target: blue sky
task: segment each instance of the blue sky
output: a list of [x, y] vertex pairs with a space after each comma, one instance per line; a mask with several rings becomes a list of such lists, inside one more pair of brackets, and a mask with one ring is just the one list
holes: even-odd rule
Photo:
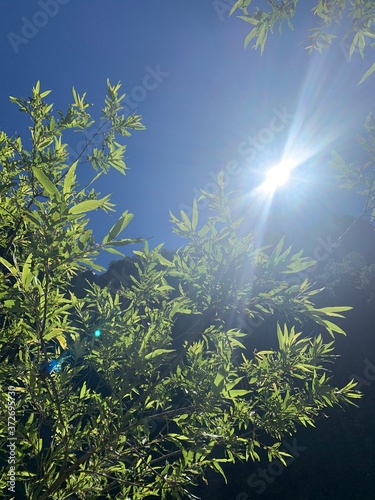
[[[0, 21], [0, 127], [10, 134], [25, 130], [26, 120], [9, 101], [9, 95], [26, 97], [37, 80], [41, 81], [42, 89], [53, 89], [49, 99], [55, 103], [55, 108], [65, 110], [71, 101], [72, 85], [80, 93], [87, 92], [87, 101], [94, 103], [93, 116], [99, 117], [106, 90], [106, 79], [123, 82], [123, 91], [129, 95], [128, 108], [141, 114], [148, 131], [136, 132], [127, 142], [127, 164], [130, 169], [125, 178], [115, 171], [108, 174], [96, 188], [103, 194], [111, 193], [119, 214], [128, 209], [136, 215], [123, 237], [153, 236], [152, 245], [163, 242], [170, 248], [183, 244], [171, 231], [168, 211], [188, 210], [200, 188], [212, 189], [212, 181], [222, 168], [227, 172], [230, 189], [237, 190], [240, 209], [246, 215], [246, 204], [252, 188], [260, 182], [270, 162], [287, 152], [299, 158], [301, 165], [294, 170], [299, 177], [298, 188], [290, 183], [276, 198], [273, 211], [290, 224], [290, 217], [311, 222], [328, 213], [356, 213], [360, 205], [347, 194], [337, 191], [328, 167], [329, 153], [333, 148], [355, 158], [357, 151], [353, 137], [360, 132], [367, 113], [372, 107], [374, 76], [358, 88], [356, 83], [372, 62], [370, 49], [364, 62], [355, 53], [351, 64], [347, 62], [348, 48], [338, 44], [322, 55], [318, 54], [309, 57], [304, 47], [308, 30], [317, 21], [310, 11], [314, 2], [303, 0], [292, 32], [285, 26], [281, 37], [277, 32], [268, 41], [263, 55], [242, 46], [249, 25], [233, 17], [228, 20], [224, 2], [217, 0], [142, 1], [130, 0], [1, 0], [2, 14]], [[108, 230], [117, 217], [94, 213], [91, 217], [91, 224], [98, 241]], [[81, 137], [77, 135], [70, 144], [73, 150], [78, 150]], [[114, 257], [106, 254], [98, 261], [106, 265]]]

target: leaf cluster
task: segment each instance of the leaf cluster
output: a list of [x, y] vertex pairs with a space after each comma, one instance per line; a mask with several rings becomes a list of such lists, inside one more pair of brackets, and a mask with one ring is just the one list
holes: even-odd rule
[[[2, 303], [0, 313], [0, 379], [3, 387], [14, 386], [16, 395], [17, 433], [16, 468], [20, 494], [30, 499], [97, 498], [194, 498], [189, 488], [210, 468], [224, 475], [221, 463], [258, 458], [264, 449], [270, 458], [286, 459], [280, 448], [283, 435], [295, 432], [297, 424], [310, 425], [324, 407], [349, 403], [360, 396], [353, 381], [342, 389], [330, 385], [328, 370], [334, 342], [324, 343], [322, 334], [309, 338], [287, 326], [277, 327], [279, 350], [246, 353], [246, 329], [233, 327], [233, 316], [264, 317], [280, 310], [288, 322], [314, 321], [317, 329], [332, 334], [344, 332], [333, 322], [349, 307], [316, 308], [312, 299], [317, 292], [307, 280], [299, 280], [300, 272], [315, 263], [280, 242], [274, 249], [256, 247], [252, 234], [243, 229], [243, 221], [233, 218], [229, 194], [225, 192], [222, 173], [218, 180], [220, 189], [214, 194], [202, 192], [211, 205], [208, 221], [200, 227], [196, 201], [191, 219], [183, 212], [171, 216], [175, 231], [188, 243], [167, 259], [161, 245], [134, 252], [137, 258], [127, 285], [116, 288], [87, 283], [84, 297], [78, 297], [71, 286], [74, 274], [87, 269], [101, 270], [94, 260], [101, 249], [117, 252], [117, 247], [139, 241], [133, 238], [119, 238], [133, 216], [125, 210], [99, 245], [87, 226], [87, 213], [93, 210], [113, 210], [108, 195], [100, 198], [94, 189], [81, 188], [77, 180], [81, 163], [88, 160], [101, 175], [113, 167], [124, 173], [124, 147], [117, 142], [116, 135], [128, 136], [128, 130], [142, 128], [138, 117], [120, 116], [122, 96], [118, 96], [119, 85], [109, 84], [102, 118], [110, 129], [98, 129], [103, 145], [91, 151], [89, 139], [86, 151], [70, 162], [62, 136], [66, 129], [84, 131], [92, 125], [85, 97], [73, 92], [74, 101], [67, 113], [56, 120], [37, 83], [29, 100], [12, 98], [31, 119], [31, 150], [25, 150], [20, 138], [11, 138], [2, 132], [0, 154], [0, 235], [0, 294]], [[1, 442], [5, 450], [7, 421], [5, 391], [0, 406]], [[191, 318], [190, 326], [176, 338], [174, 327], [180, 317]], [[6, 457], [0, 454], [1, 486], [6, 488], [7, 472]]]
[[[351, 25], [345, 34], [342, 42], [350, 38], [349, 58], [350, 60], [356, 48], [363, 59], [366, 43], [371, 47], [375, 47], [375, 42], [371, 41], [375, 38], [375, 6], [371, 0], [334, 0], [330, 1], [318, 0], [316, 5], [312, 10], [314, 15], [318, 16], [320, 22], [316, 28], [311, 28], [307, 48], [310, 54], [315, 50], [322, 52], [329, 47], [337, 36], [332, 30], [334, 25], [341, 22], [343, 15], [350, 19]], [[292, 19], [296, 12], [298, 0], [265, 0], [268, 9], [261, 9], [257, 6], [249, 13], [252, 0], [237, 0], [230, 11], [230, 17], [236, 10], [241, 10], [243, 14], [237, 17], [254, 26], [245, 39], [245, 49], [251, 41], [255, 40], [254, 49], [260, 48], [261, 53], [263, 53], [269, 31], [273, 33], [275, 24], [279, 24], [280, 34], [283, 21], [287, 23], [288, 27], [293, 31]], [[363, 83], [375, 70], [375, 62], [360, 79], [359, 84]]]
[[357, 136], [357, 140], [364, 151], [367, 157], [366, 161], [361, 161], [347, 162], [337, 151], [332, 151], [330, 165], [336, 171], [338, 180], [341, 188], [352, 190], [365, 199], [363, 210], [360, 216], [369, 216], [371, 222], [375, 220], [375, 170], [374, 166], [375, 158], [375, 119], [371, 111], [366, 118], [365, 127], [367, 134], [367, 138], [361, 136]]

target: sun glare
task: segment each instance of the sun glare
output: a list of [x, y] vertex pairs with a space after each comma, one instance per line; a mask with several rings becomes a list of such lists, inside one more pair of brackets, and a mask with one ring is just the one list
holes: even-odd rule
[[282, 186], [289, 180], [291, 172], [293, 168], [292, 164], [288, 162], [280, 162], [279, 164], [273, 167], [269, 170], [267, 174], [264, 182], [262, 185], [263, 190], [269, 192], [273, 192]]

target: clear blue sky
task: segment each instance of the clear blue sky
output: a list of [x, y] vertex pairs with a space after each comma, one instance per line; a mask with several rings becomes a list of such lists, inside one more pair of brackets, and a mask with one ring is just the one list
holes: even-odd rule
[[[133, 105], [142, 116], [148, 131], [135, 133], [127, 142], [127, 164], [130, 169], [125, 178], [113, 170], [97, 187], [102, 194], [112, 193], [119, 214], [127, 208], [136, 215], [123, 237], [154, 236], [153, 245], [164, 241], [169, 249], [184, 243], [171, 233], [169, 211], [188, 210], [198, 189], [206, 187], [223, 167], [230, 173], [230, 188], [239, 190], [242, 196], [261, 179], [259, 174], [272, 159], [282, 155], [286, 143], [290, 152], [306, 158], [299, 170], [305, 178], [302, 191], [304, 199], [289, 186], [280, 200], [287, 218], [294, 214], [312, 218], [314, 214], [330, 211], [354, 214], [357, 207], [330, 185], [327, 157], [332, 148], [355, 156], [352, 139], [361, 129], [366, 115], [373, 104], [374, 76], [358, 88], [356, 84], [371, 62], [371, 48], [364, 63], [356, 53], [351, 64], [347, 62], [348, 48], [338, 45], [323, 54], [309, 57], [304, 47], [307, 33], [316, 20], [310, 11], [314, 2], [303, 0], [292, 33], [285, 26], [281, 37], [277, 32], [269, 39], [263, 56], [251, 49], [244, 50], [243, 41], [250, 26], [234, 17], [228, 20], [223, 1], [205, 0], [127, 0], [2, 0], [0, 24], [0, 127], [10, 133], [24, 130], [26, 119], [8, 99], [9, 95], [27, 97], [36, 81], [41, 80], [42, 89], [54, 90], [49, 97], [57, 109], [65, 110], [71, 99], [72, 85], [79, 93], [87, 91], [87, 100], [95, 104], [93, 114], [98, 118], [105, 94], [107, 76], [114, 83], [120, 80]], [[90, 221], [99, 242], [116, 218], [94, 213]], [[70, 144], [74, 151], [78, 148], [81, 137], [77, 135]], [[106, 264], [114, 257], [106, 254], [99, 262]]]

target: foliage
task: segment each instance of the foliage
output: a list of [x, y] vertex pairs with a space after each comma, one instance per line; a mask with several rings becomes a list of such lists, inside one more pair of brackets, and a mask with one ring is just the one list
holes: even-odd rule
[[[85, 295], [78, 297], [71, 288], [72, 278], [86, 268], [100, 269], [94, 261], [101, 249], [116, 252], [118, 247], [138, 240], [118, 237], [133, 216], [125, 211], [98, 245], [88, 227], [87, 211], [114, 209], [108, 196], [100, 197], [90, 185], [81, 188], [77, 180], [83, 163], [89, 162], [97, 171], [94, 181], [112, 167], [125, 174], [124, 148], [116, 139], [142, 127], [139, 116], [121, 116], [120, 85], [108, 85], [108, 93], [102, 113], [103, 125], [93, 134], [103, 142], [97, 149], [89, 139], [83, 152], [71, 163], [62, 137], [66, 130], [81, 131], [86, 135], [93, 125], [85, 98], [73, 91], [74, 103], [55, 119], [52, 106], [43, 100], [50, 92], [41, 92], [38, 82], [29, 99], [11, 98], [31, 119], [31, 150], [25, 149], [20, 137], [12, 138], [1, 132], [0, 168], [1, 275], [0, 377], [3, 388], [13, 387], [16, 395], [16, 459], [17, 497], [34, 499], [103, 498], [192, 497], [189, 488], [209, 467], [223, 474], [221, 463], [245, 459], [258, 460], [260, 450], [267, 450], [269, 458], [284, 461], [287, 454], [279, 450], [283, 436], [294, 433], [298, 424], [313, 425], [315, 418], [324, 407], [347, 404], [360, 396], [353, 381], [340, 389], [331, 384], [328, 369], [333, 359], [333, 341], [324, 343], [323, 334], [344, 333], [333, 321], [350, 307], [315, 307], [312, 297], [319, 292], [298, 274], [314, 262], [280, 243], [273, 249], [257, 248], [241, 220], [233, 220], [230, 201], [221, 176], [216, 194], [202, 193], [210, 202], [210, 218], [200, 228], [196, 201], [191, 220], [181, 211], [179, 218], [171, 214], [174, 230], [189, 242], [169, 259], [162, 254], [162, 245], [138, 251], [130, 284], [117, 290], [88, 283]], [[245, 352], [246, 330], [232, 327], [234, 317], [264, 318], [276, 311], [285, 315], [285, 325], [277, 327], [279, 349], [252, 353]], [[6, 392], [2, 391], [0, 411], [2, 451], [6, 449], [8, 418]], [[301, 328], [306, 320], [322, 332], [313, 338], [304, 336], [286, 323], [297, 322]], [[6, 489], [8, 462], [4, 451], [0, 454], [1, 486]], [[175, 334], [174, 323], [184, 317], [191, 323], [178, 338]]]
[[375, 220], [375, 171], [374, 167], [375, 149], [375, 119], [371, 111], [366, 118], [365, 129], [368, 136], [367, 140], [361, 136], [356, 137], [359, 143], [365, 152], [368, 160], [364, 162], [358, 161], [349, 163], [340, 155], [335, 151], [332, 152], [331, 165], [337, 172], [337, 176], [340, 183], [340, 187], [344, 189], [349, 189], [364, 197], [365, 201], [364, 207], [360, 217], [365, 216], [369, 216], [371, 222]]
[[[331, 45], [336, 36], [333, 31], [333, 26], [341, 21], [343, 16], [347, 16], [351, 21], [351, 25], [342, 40], [350, 39], [349, 59], [357, 49], [363, 59], [366, 44], [370, 41], [369, 45], [375, 48], [375, 42], [371, 42], [375, 37], [375, 6], [373, 0], [318, 0], [313, 12], [320, 20], [320, 25], [310, 30], [308, 50], [310, 54], [314, 49], [321, 52]], [[269, 10], [263, 10], [256, 6], [249, 14], [249, 9], [252, 0], [239, 0], [234, 3], [229, 15], [240, 9], [243, 15], [237, 17], [254, 26], [246, 37], [244, 44], [246, 49], [251, 40], [255, 40], [254, 48], [258, 48], [263, 52], [269, 31], [273, 33], [274, 28], [278, 23], [281, 34], [282, 24], [285, 20], [290, 29], [294, 29], [291, 20], [295, 16], [298, 0], [266, 0]], [[363, 76], [359, 83], [363, 83], [375, 70], [375, 62]]]
[[342, 261], [332, 260], [328, 261], [323, 273], [318, 279], [321, 282], [326, 284], [325, 288], [332, 298], [337, 299], [350, 295], [352, 296], [354, 290], [356, 299], [370, 304], [374, 304], [375, 276], [375, 263], [369, 265], [365, 258], [357, 252], [351, 252], [340, 260]]

